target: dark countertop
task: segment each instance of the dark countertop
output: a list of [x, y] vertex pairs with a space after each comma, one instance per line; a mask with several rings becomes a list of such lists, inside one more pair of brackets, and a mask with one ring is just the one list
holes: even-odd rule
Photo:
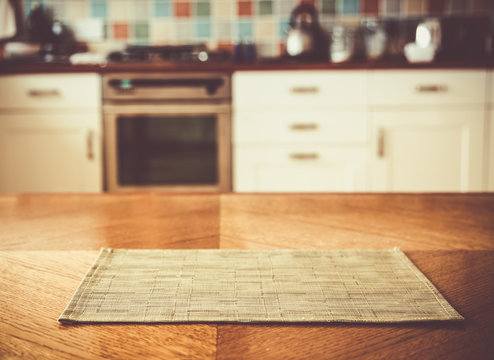
[[152, 63], [148, 62], [126, 63], [112, 63], [100, 65], [85, 64], [75, 65], [65, 62], [42, 63], [38, 62], [15, 62], [11, 60], [0, 62], [0, 74], [57, 73], [70, 73], [93, 72], [103, 73], [118, 72], [201, 72], [220, 71], [224, 72], [245, 71], [266, 71], [289, 70], [368, 70], [377, 69], [381, 70], [392, 69], [484, 69], [493, 67], [492, 61], [482, 60], [469, 60], [437, 61], [432, 63], [412, 64], [402, 61], [353, 62], [336, 64], [332, 63], [311, 63], [276, 61], [263, 61], [255, 63], [238, 64], [230, 62], [216, 63]]

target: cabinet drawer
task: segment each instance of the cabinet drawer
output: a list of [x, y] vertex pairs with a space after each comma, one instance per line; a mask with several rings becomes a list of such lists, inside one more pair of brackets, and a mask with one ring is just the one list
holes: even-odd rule
[[365, 105], [366, 99], [367, 73], [363, 71], [295, 71], [257, 72], [238, 72], [233, 75], [233, 103], [234, 107], [273, 106], [293, 107], [300, 106], [318, 106], [322, 108], [333, 106]]
[[372, 90], [370, 93], [370, 103], [374, 105], [441, 105], [439, 104], [451, 105], [483, 104], [485, 96], [486, 82], [486, 72], [479, 70], [435, 70], [413, 70], [405, 71], [401, 70], [393, 71], [374, 71], [370, 76], [370, 80]]
[[345, 148], [325, 146], [295, 145], [285, 146], [239, 146], [234, 147], [234, 191], [245, 192], [327, 192], [334, 191], [341, 192], [366, 190], [365, 177], [366, 152], [364, 147]]
[[360, 111], [343, 111], [309, 112], [295, 111], [291, 112], [273, 111], [252, 112], [242, 111], [234, 113], [234, 143], [365, 143], [367, 136], [366, 115], [365, 110]]
[[32, 75], [16, 75], [0, 76], [0, 109], [54, 109], [71, 108], [98, 109], [101, 104], [101, 86], [99, 74], [52, 74], [48, 75], [42, 74], [34, 74]]

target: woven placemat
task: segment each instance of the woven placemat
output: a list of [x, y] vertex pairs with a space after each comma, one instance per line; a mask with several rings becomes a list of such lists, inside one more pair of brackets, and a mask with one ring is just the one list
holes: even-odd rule
[[368, 322], [379, 323], [441, 320], [463, 320], [462, 316], [455, 311], [432, 284], [399, 249], [375, 250], [144, 250], [102, 249], [96, 261], [87, 274], [59, 319], [63, 323], [100, 323], [129, 322], [133, 323], [180, 322]]

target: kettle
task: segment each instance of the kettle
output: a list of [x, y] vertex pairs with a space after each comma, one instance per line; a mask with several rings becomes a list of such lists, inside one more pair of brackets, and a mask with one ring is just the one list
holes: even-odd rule
[[320, 26], [318, 20], [317, 12], [314, 6], [310, 3], [302, 2], [292, 10], [289, 24], [290, 28], [287, 35], [286, 44], [286, 54], [290, 57], [308, 60], [320, 60], [324, 61], [328, 59], [328, 36]]

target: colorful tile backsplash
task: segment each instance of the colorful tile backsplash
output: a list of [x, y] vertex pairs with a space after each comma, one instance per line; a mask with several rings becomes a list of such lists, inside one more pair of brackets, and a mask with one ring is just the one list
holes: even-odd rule
[[490, 13], [494, 16], [494, 2], [490, 0], [261, 0], [37, 0], [22, 0], [27, 15], [35, 2], [52, 9], [56, 18], [69, 26], [80, 20], [89, 19], [99, 19], [104, 27], [103, 36], [98, 42], [160, 45], [190, 43], [205, 43], [211, 47], [231, 48], [237, 42], [255, 42], [264, 56], [275, 56], [279, 53], [287, 33], [290, 13], [299, 1], [308, 1], [313, 3], [319, 11], [320, 21], [324, 27], [335, 21], [348, 22], [357, 22], [364, 16], [399, 17], [411, 16]]

